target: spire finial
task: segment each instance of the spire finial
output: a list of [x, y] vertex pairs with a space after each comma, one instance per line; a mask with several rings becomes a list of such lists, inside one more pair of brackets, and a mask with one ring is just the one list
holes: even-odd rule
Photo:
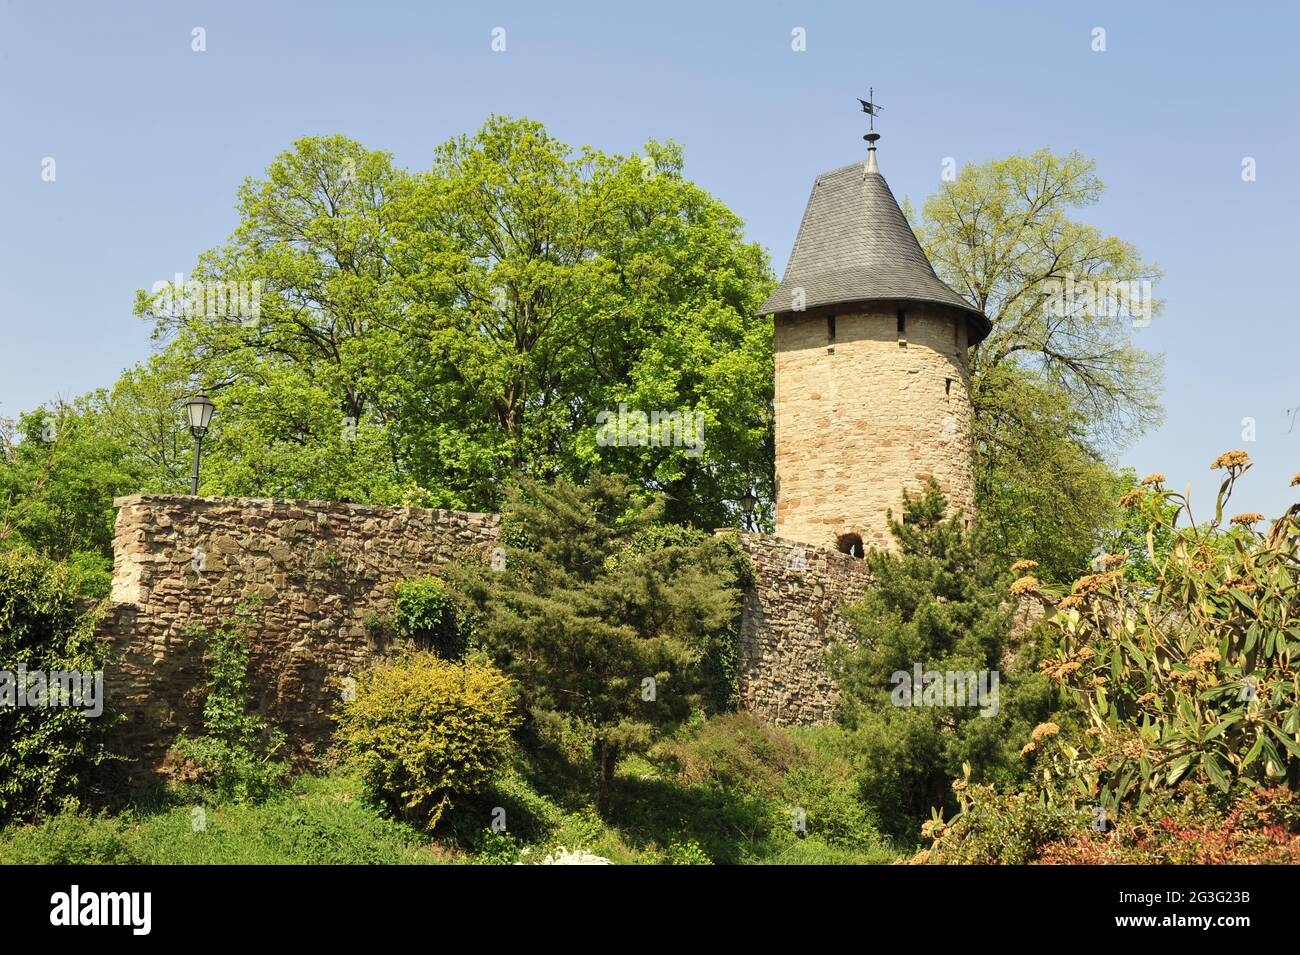
[[876, 160], [876, 142], [882, 137], [874, 131], [874, 118], [883, 108], [874, 102], [874, 89], [869, 87], [869, 100], [858, 99], [863, 111], [869, 115], [869, 131], [863, 138], [869, 143], [866, 172], [878, 172]]

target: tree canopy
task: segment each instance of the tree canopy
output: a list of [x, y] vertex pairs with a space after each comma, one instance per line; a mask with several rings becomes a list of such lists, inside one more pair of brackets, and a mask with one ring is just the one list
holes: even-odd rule
[[[594, 465], [666, 495], [671, 517], [707, 527], [730, 523], [747, 488], [771, 495], [771, 325], [754, 314], [773, 283], [766, 255], [743, 238], [740, 218], [684, 177], [681, 148], [651, 141], [640, 156], [607, 155], [589, 147], [574, 150], [531, 121], [492, 117], [475, 135], [456, 138], [437, 148], [428, 171], [397, 170], [389, 156], [341, 137], [302, 139], [238, 192], [239, 225], [226, 245], [203, 256], [193, 278], [199, 283], [262, 282], [256, 317], [192, 314], [142, 290], [138, 311], [155, 320], [158, 335], [185, 376], [216, 395], [224, 411], [215, 425], [203, 490], [212, 493], [267, 493], [480, 509], [500, 507], [502, 474], [581, 479]], [[698, 447], [600, 444], [597, 417], [622, 405], [647, 412], [693, 412], [703, 418], [703, 440]]]
[[1099, 201], [1104, 188], [1093, 161], [1079, 154], [1058, 155], [1045, 148], [1032, 153], [969, 166], [925, 201], [915, 230], [940, 277], [984, 311], [994, 325], [988, 338], [971, 352], [972, 398], [976, 411], [977, 501], [992, 540], [1006, 557], [1038, 560], [1047, 574], [1063, 578], [1080, 569], [1101, 528], [1116, 521], [1114, 502], [1123, 488], [1105, 458], [1161, 422], [1162, 357], [1137, 347], [1132, 333], [1161, 312], [1161, 303], [1152, 293], [1161, 271], [1142, 257], [1136, 246], [1072, 216]]

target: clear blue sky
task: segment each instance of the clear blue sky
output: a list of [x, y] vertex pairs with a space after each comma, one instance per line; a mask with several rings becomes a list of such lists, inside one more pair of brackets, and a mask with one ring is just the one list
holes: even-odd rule
[[[0, 367], [0, 415], [105, 385], [149, 352], [148, 330], [130, 314], [135, 290], [190, 269], [198, 252], [221, 243], [233, 228], [235, 187], [301, 135], [339, 132], [392, 152], [406, 167], [427, 167], [433, 144], [477, 127], [490, 111], [538, 118], [565, 141], [633, 152], [650, 136], [684, 143], [689, 175], [733, 207], [782, 270], [814, 175], [863, 157], [855, 98], [872, 85], [885, 108], [880, 163], [896, 194], [918, 202], [938, 185], [941, 161], [977, 162], [1045, 145], [1095, 156], [1108, 190], [1087, 218], [1136, 245], [1165, 269], [1166, 314], [1137, 335], [1144, 346], [1167, 354], [1167, 424], [1120, 458], [1140, 471], [1162, 470], [1177, 487], [1190, 479], [1205, 511], [1215, 484], [1207, 465], [1219, 451], [1242, 446], [1257, 463], [1235, 508], [1275, 513], [1296, 497], [1286, 482], [1300, 467], [1300, 422], [1290, 432], [1287, 411], [1300, 405], [1295, 279], [1300, 267], [1298, 7], [1196, 3], [701, 3], [71, 3], [0, 0]], [[207, 52], [191, 52], [191, 29], [206, 29]], [[794, 27], [807, 29], [807, 52], [790, 50]], [[491, 52], [491, 30], [505, 27], [507, 51]], [[1105, 27], [1107, 52], [1091, 51], [1091, 30]], [[1258, 181], [1242, 182], [1241, 160], [1256, 159]], [[1244, 417], [1257, 419], [1257, 441], [1241, 440]], [[40, 179], [44, 157], [57, 160], [55, 183]]]

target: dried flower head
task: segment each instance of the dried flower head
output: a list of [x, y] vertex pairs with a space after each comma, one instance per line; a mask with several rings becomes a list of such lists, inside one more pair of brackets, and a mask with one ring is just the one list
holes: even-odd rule
[[1102, 566], [1108, 570], [1123, 565], [1127, 558], [1128, 554], [1126, 552], [1122, 554], [1107, 554], [1102, 556]]
[[1081, 594], [1094, 593], [1104, 587], [1114, 583], [1120, 575], [1114, 571], [1108, 571], [1103, 573], [1088, 575], [1076, 581], [1072, 588], [1072, 593]]
[[1027, 559], [1017, 561], [1011, 565], [1010, 570], [1014, 573], [1022, 573], [1029, 570], [1035, 569], [1038, 565], [1038, 561]]
[[1254, 578], [1248, 575], [1232, 574], [1217, 589], [1217, 593], [1225, 594], [1231, 589], [1239, 589], [1249, 593], [1253, 593], [1259, 589], [1259, 582]]
[[1042, 739], [1059, 734], [1060, 729], [1059, 725], [1051, 722], [1045, 722], [1035, 727], [1031, 734], [1031, 740], [1037, 742]]
[[1249, 458], [1247, 452], [1240, 450], [1232, 450], [1220, 454], [1214, 461], [1211, 466], [1212, 469], [1221, 469], [1230, 470], [1243, 467], [1249, 463]]
[[1141, 488], [1130, 490], [1119, 499], [1119, 506], [1126, 508], [1131, 508], [1135, 507], [1142, 502], [1145, 497], [1145, 493]]
[[1163, 484], [1167, 478], [1160, 472], [1155, 472], [1143, 478], [1140, 482], [1141, 485], [1146, 486]]
[[1147, 692], [1138, 697], [1136, 702], [1140, 705], [1144, 705], [1153, 701], [1156, 699], [1156, 694], [1151, 692]]
[[1029, 755], [1036, 751], [1037, 747], [1035, 743], [1031, 742], [1025, 744], [1020, 751], [1020, 755], [1024, 757]]
[[1020, 596], [1038, 591], [1040, 587], [1039, 581], [1033, 575], [1027, 575], [1019, 578], [1011, 584], [1010, 589], [1011, 596]]
[[1219, 660], [1219, 654], [1213, 649], [1206, 648], [1198, 651], [1191, 656], [1187, 661], [1189, 666], [1195, 668], [1205, 670], [1211, 669], [1215, 663]]
[[1083, 604], [1084, 600], [1082, 595], [1070, 594], [1061, 599], [1057, 605], [1057, 609], [1062, 610], [1068, 610]]
[[1296, 486], [1300, 486], [1300, 473], [1295, 474], [1290, 481], [1290, 486], [1294, 487]]
[[1257, 512], [1245, 512], [1231, 518], [1230, 523], [1245, 527], [1249, 527], [1255, 523], [1264, 519], [1264, 515]]

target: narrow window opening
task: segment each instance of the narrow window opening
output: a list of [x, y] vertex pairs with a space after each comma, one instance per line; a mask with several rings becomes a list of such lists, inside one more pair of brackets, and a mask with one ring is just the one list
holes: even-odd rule
[[952, 378], [945, 378], [945, 394], [950, 396], [952, 382]]
[[836, 341], [836, 317], [830, 314], [827, 318], [827, 331], [828, 353], [833, 353]]
[[900, 308], [897, 311], [897, 333], [899, 342], [901, 346], [906, 346], [906, 315], [904, 309]]
[[836, 545], [838, 551], [855, 558], [864, 558], [863, 542], [861, 536], [855, 533], [848, 533], [837, 536]]

